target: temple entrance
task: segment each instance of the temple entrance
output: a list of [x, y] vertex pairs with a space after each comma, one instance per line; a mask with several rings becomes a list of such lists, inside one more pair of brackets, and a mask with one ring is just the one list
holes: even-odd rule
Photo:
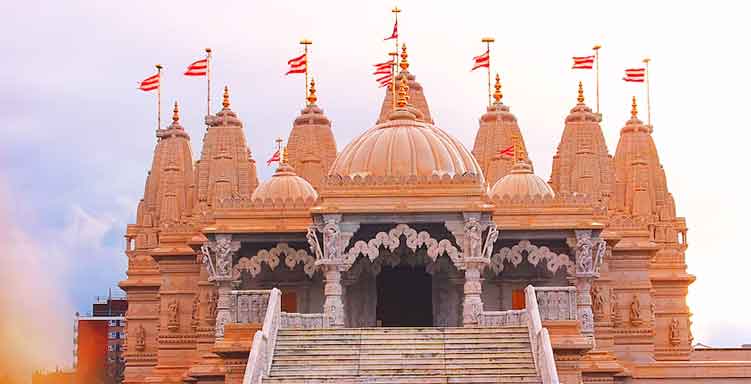
[[396, 267], [384, 266], [377, 278], [377, 295], [376, 318], [382, 327], [428, 327], [433, 326], [432, 295], [432, 277], [421, 267], [416, 268], [401, 265]]

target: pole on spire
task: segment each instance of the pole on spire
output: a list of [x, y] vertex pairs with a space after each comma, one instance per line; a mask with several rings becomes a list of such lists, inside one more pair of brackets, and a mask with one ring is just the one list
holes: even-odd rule
[[399, 56], [398, 49], [392, 52], [389, 52], [392, 62], [391, 68], [392, 80], [391, 89], [392, 87], [392, 109], [396, 109], [397, 85], [396, 87], [397, 69], [397, 65]]
[[309, 82], [308, 84], [309, 78], [310, 59], [308, 56], [308, 46], [312, 44], [312, 41], [308, 39], [301, 39], [300, 44], [304, 46], [304, 51], [306, 63], [305, 70], [305, 99], [307, 100], [309, 93]]
[[162, 68], [163, 68], [161, 64], [156, 64], [156, 68], [158, 72], [159, 78], [159, 86], [157, 89], [157, 130], [161, 129], [161, 91], [162, 83], [161, 72]]
[[[398, 28], [398, 15], [401, 11], [402, 10], [398, 7], [396, 6], [391, 10], [394, 15], [395, 19], [395, 26]], [[396, 37], [394, 38], [395, 44], [395, 51], [398, 52], [399, 50], [399, 44], [398, 29], [397, 30]], [[397, 60], [396, 64], [398, 65], [398, 61], [399, 59], [397, 56], [396, 60]]]
[[316, 105], [317, 99], [315, 86], [315, 82], [314, 78], [311, 78], [308, 97], [307, 98], [308, 106]]
[[207, 64], [207, 70], [206, 74], [207, 80], [207, 116], [211, 116], [211, 71], [210, 73], [211, 65], [211, 58], [212, 48], [205, 48]]
[[392, 109], [396, 109], [397, 105], [397, 83], [397, 73], [399, 65], [399, 46], [398, 23], [398, 16], [401, 10], [398, 6], [393, 6], [395, 7], [391, 10], [394, 15], [395, 20], [396, 36], [394, 39], [395, 44], [395, 48], [393, 54], [394, 62], [393, 66], [392, 87], [392, 96], [393, 102]]
[[596, 78], [596, 113], [600, 114], [600, 93], [599, 60], [599, 50], [603, 47], [599, 44], [597, 44], [592, 48], [595, 52]]
[[491, 84], [490, 51], [490, 45], [496, 40], [492, 37], [482, 37], [482, 42], [486, 43], [487, 47], [488, 57], [487, 76], [488, 78], [488, 105], [491, 106], [492, 104], [492, 88]]
[[647, 106], [648, 118], [648, 124], [651, 128], [651, 108], [650, 91], [649, 68], [649, 64], [651, 60], [649, 57], [642, 59], [645, 64], [645, 78]]

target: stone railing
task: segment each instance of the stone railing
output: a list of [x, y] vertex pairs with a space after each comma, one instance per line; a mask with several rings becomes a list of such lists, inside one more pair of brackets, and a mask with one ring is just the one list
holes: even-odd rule
[[242, 384], [256, 384], [261, 383], [263, 376], [267, 376], [270, 371], [278, 331], [280, 327], [281, 319], [281, 291], [275, 288], [268, 293], [268, 303], [261, 330], [256, 332], [254, 336], [250, 353], [246, 367]]
[[541, 320], [576, 320], [577, 316], [576, 287], [572, 286], [564, 286], [562, 287], [535, 287], [534, 289], [536, 296], [536, 302], [538, 306]]
[[527, 316], [527, 311], [523, 309], [521, 310], [493, 311], [483, 311], [479, 317], [479, 325], [486, 327], [515, 326], [526, 326], [528, 321]]
[[281, 329], [317, 329], [324, 328], [325, 321], [325, 317], [323, 313], [291, 313], [281, 312]]
[[543, 384], [558, 384], [559, 380], [555, 363], [551, 341], [547, 329], [542, 327], [542, 321], [535, 291], [535, 287], [530, 285], [525, 288], [525, 299], [526, 309], [528, 313], [528, 327], [533, 355], [536, 368]]
[[270, 290], [232, 290], [230, 293], [230, 306], [231, 322], [238, 323], [262, 323], [266, 315], [271, 292]]

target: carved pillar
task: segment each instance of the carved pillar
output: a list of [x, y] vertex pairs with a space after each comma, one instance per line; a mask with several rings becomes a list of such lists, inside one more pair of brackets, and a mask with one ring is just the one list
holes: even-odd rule
[[[458, 243], [462, 245], [462, 255], [457, 267], [464, 271], [465, 280], [464, 285], [464, 296], [462, 308], [462, 323], [465, 327], [478, 325], [480, 316], [483, 311], [481, 274], [483, 270], [490, 264], [490, 257], [493, 245], [498, 236], [498, 232], [494, 224], [485, 218], [479, 213], [464, 213], [464, 225], [460, 233], [452, 230]], [[488, 229], [485, 241], [483, 243], [483, 230]], [[447, 225], [451, 231], [451, 226]]]
[[224, 336], [224, 325], [235, 320], [232, 317], [232, 299], [231, 292], [233, 288], [234, 279], [232, 275], [232, 267], [234, 254], [240, 249], [240, 242], [231, 240], [231, 235], [216, 235], [216, 240], [202, 246], [201, 250], [203, 254], [203, 263], [208, 273], [209, 282], [213, 282], [218, 288], [218, 295], [216, 307], [215, 335], [217, 340], [222, 340]]
[[595, 279], [599, 277], [599, 268], [602, 263], [606, 249], [606, 244], [603, 239], [592, 238], [592, 230], [575, 230], [576, 239], [570, 239], [569, 246], [571, 246], [576, 257], [575, 282], [577, 289], [577, 315], [580, 322], [582, 334], [591, 340], [594, 346], [595, 341], [594, 332], [594, 317], [592, 309], [592, 284]]

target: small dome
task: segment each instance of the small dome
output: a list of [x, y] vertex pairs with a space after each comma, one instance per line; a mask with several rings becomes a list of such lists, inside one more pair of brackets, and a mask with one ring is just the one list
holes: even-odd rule
[[317, 199], [318, 195], [314, 188], [304, 179], [296, 175], [293, 168], [287, 164], [281, 164], [271, 178], [258, 185], [251, 197], [251, 201], [264, 201], [268, 200], [275, 201], [293, 201], [297, 200], [308, 201], [313, 201]]
[[554, 197], [555, 194], [551, 187], [541, 178], [535, 175], [530, 164], [524, 161], [520, 161], [514, 165], [509, 174], [499, 179], [491, 189], [490, 194], [493, 197], [503, 197], [507, 195], [510, 197]]
[[424, 176], [459, 176], [467, 174], [479, 175], [482, 181], [482, 172], [477, 162], [470, 152], [457, 140], [442, 130], [427, 122], [420, 121], [409, 108], [392, 112], [389, 120], [375, 126], [350, 142], [339, 155], [329, 171], [329, 175], [350, 176], [389, 176], [393, 177]]

